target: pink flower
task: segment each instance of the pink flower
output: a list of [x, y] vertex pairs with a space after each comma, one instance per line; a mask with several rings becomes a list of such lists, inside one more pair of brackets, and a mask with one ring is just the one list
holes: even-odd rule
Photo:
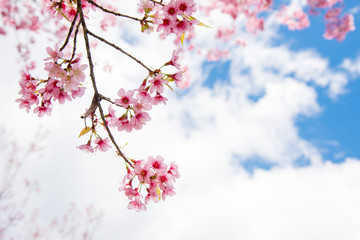
[[256, 16], [250, 16], [247, 18], [246, 25], [246, 29], [249, 33], [256, 34], [257, 34], [258, 31], [260, 31], [264, 30], [264, 19], [256, 17]]
[[71, 98], [68, 93], [63, 90], [62, 90], [58, 88], [56, 88], [55, 90], [54, 88], [53, 94], [54, 100], [58, 100], [60, 104], [66, 103], [65, 102], [65, 100], [71, 101]]
[[178, 64], [179, 54], [180, 50], [174, 50], [172, 54], [172, 59], [164, 65], [169, 65], [173, 66], [178, 69], [180, 70], [180, 66], [181, 67], [179, 63]]
[[144, 161], [140, 161], [135, 164], [134, 171], [138, 178], [138, 180], [142, 183], [150, 184], [150, 176], [151, 178], [154, 174], [153, 170], [151, 169], [151, 165], [147, 164], [144, 163]]
[[70, 71], [70, 75], [75, 81], [79, 83], [85, 80], [85, 77], [84, 70], [87, 69], [87, 65], [85, 64], [79, 65], [81, 64], [75, 63], [77, 64], [73, 64], [71, 69]]
[[43, 117], [46, 113], [49, 117], [51, 114], [51, 102], [47, 101], [44, 101], [42, 105], [37, 107], [34, 109], [34, 113], [38, 113], [38, 117]]
[[112, 147], [111, 146], [109, 143], [110, 141], [108, 137], [104, 139], [103, 139], [99, 137], [94, 141], [95, 143], [96, 144], [97, 144], [95, 148], [96, 149], [103, 152], [107, 151], [107, 150]]
[[329, 20], [326, 24], [326, 30], [324, 36], [325, 39], [337, 39], [338, 41], [342, 41], [344, 40], [347, 33], [355, 30], [354, 22], [354, 18], [353, 15], [347, 14], [345, 16], [341, 18], [337, 17], [333, 17], [335, 18]]
[[145, 211], [146, 210], [146, 206], [139, 200], [141, 199], [135, 199], [134, 201], [130, 201], [128, 207], [128, 209], [133, 209], [137, 212], [141, 211], [141, 210]]
[[168, 173], [165, 174], [157, 176], [157, 181], [158, 179], [160, 189], [163, 190], [166, 188], [169, 188], [173, 186], [172, 182], [174, 179], [173, 175], [172, 175]]
[[125, 193], [125, 195], [129, 198], [127, 199], [131, 200], [138, 195], [140, 194], [138, 193], [137, 189], [133, 189], [131, 185], [127, 184], [124, 189]]
[[75, 90], [71, 90], [71, 94], [73, 99], [74, 99], [78, 97], [82, 97], [84, 95], [85, 91], [86, 88], [84, 87], [79, 87]]
[[128, 90], [126, 93], [125, 91], [122, 87], [118, 92], [118, 97], [119, 95], [120, 99], [116, 99], [115, 102], [116, 103], [120, 105], [125, 108], [128, 108], [130, 104], [132, 104], [136, 103], [136, 99], [132, 97], [134, 93], [133, 90]]
[[137, 92], [137, 97], [139, 100], [140, 101], [146, 102], [150, 101], [151, 97], [146, 88], [146, 83], [143, 83], [139, 88], [138, 90], [137, 88], [138, 94]]
[[112, 126], [116, 126], [118, 127], [118, 131], [122, 131], [131, 132], [133, 128], [133, 126], [128, 119], [127, 115], [124, 115], [119, 118], [113, 120], [112, 124], [114, 125]]
[[146, 111], [148, 111], [152, 109], [152, 105], [150, 103], [151, 98], [147, 99], [148, 98], [143, 98], [143, 100], [139, 100], [139, 102], [134, 105], [134, 108], [135, 112]]
[[156, 158], [152, 157], [149, 157], [148, 160], [148, 164], [155, 170], [157, 174], [162, 174], [166, 173], [167, 169], [167, 165], [164, 162], [164, 158], [158, 155]]
[[167, 75], [174, 80], [176, 86], [179, 87], [180, 87], [179, 84], [182, 80], [182, 77], [183, 71], [180, 71], [174, 74], [170, 75]]
[[157, 203], [158, 202], [160, 197], [158, 193], [158, 183], [154, 181], [151, 181], [149, 188], [147, 189], [148, 191], [148, 193], [145, 198], [145, 204], [148, 204], [149, 200], [151, 199], [155, 202]]
[[163, 103], [165, 106], [168, 100], [167, 98], [163, 96], [159, 93], [157, 93], [156, 96], [151, 99], [151, 103], [154, 105], [156, 105], [160, 103]]
[[164, 75], [162, 74], [158, 74], [152, 79], [148, 82], [152, 84], [149, 91], [152, 93], [155, 91], [159, 93], [162, 93], [164, 91], [164, 87], [163, 85], [168, 83], [168, 81], [163, 79]]
[[195, 13], [196, 9], [196, 5], [193, 0], [178, 0], [176, 6], [177, 4], [178, 14], [180, 15], [184, 14], [188, 16], [191, 16], [194, 11]]
[[51, 78], [55, 78], [60, 79], [64, 81], [68, 80], [67, 79], [67, 72], [59, 66], [59, 65], [52, 62], [49, 62], [45, 63], [45, 70], [50, 73], [47, 75]]
[[50, 57], [44, 59], [44, 61], [46, 61], [52, 59], [55, 63], [58, 59], [63, 57], [63, 53], [59, 51], [58, 46], [56, 45], [54, 50], [51, 49], [53, 48], [47, 47], [46, 50]]
[[149, 13], [155, 6], [155, 3], [152, 2], [148, 0], [140, 0], [140, 4], [138, 4], [139, 7], [145, 11], [145, 13]]
[[86, 152], [94, 153], [94, 149], [92, 148], [91, 143], [92, 142], [88, 141], [87, 144], [84, 144], [77, 147], [79, 149], [83, 151], [88, 151]]
[[168, 172], [173, 176], [175, 177], [173, 178], [180, 178], [180, 174], [178, 169], [178, 165], [174, 162], [171, 162], [170, 164], [170, 168]]
[[162, 30], [165, 35], [168, 35], [173, 32], [173, 28], [174, 24], [175, 21], [173, 21], [167, 16], [162, 19], [162, 23], [158, 25], [157, 29], [156, 31], [158, 32]]
[[165, 190], [164, 188], [162, 194], [162, 198], [165, 202], [166, 196], [174, 196], [176, 194], [173, 187], [165, 187]]
[[146, 121], [150, 121], [151, 119], [148, 113], [144, 112], [138, 112], [131, 118], [130, 122], [133, 127], [137, 130], [140, 130], [145, 124]]
[[179, 12], [177, 11], [179, 11], [178, 7], [176, 3], [176, 1], [172, 0], [171, 0], [168, 4], [163, 7], [163, 10], [170, 19], [177, 19], [177, 16]]

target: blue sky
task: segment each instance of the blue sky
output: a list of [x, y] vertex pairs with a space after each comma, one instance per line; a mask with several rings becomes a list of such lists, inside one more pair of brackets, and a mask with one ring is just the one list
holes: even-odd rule
[[[360, 112], [357, 110], [360, 102], [360, 86], [359, 79], [354, 79], [346, 86], [347, 92], [339, 96], [334, 100], [329, 98], [324, 89], [317, 88], [318, 98], [318, 102], [323, 109], [322, 113], [317, 116], [309, 118], [303, 118], [298, 121], [299, 130], [299, 134], [312, 142], [320, 148], [325, 159], [335, 162], [342, 162], [345, 156], [360, 157], [360, 150], [359, 146], [360, 140]], [[310, 16], [310, 27], [301, 31], [289, 31], [284, 27], [282, 27], [281, 33], [284, 38], [288, 39], [292, 49], [297, 50], [309, 48], [314, 49], [324, 57], [328, 59], [330, 67], [335, 68], [346, 58], [356, 58], [360, 52], [359, 42], [360, 36], [360, 32], [358, 29], [349, 33], [344, 41], [340, 42], [336, 40], [325, 40], [322, 36], [325, 26], [322, 13], [318, 16]], [[356, 6], [356, 1], [346, 1], [344, 12], [348, 11]], [[360, 14], [355, 14], [354, 19], [355, 23], [359, 22], [360, 18]]]

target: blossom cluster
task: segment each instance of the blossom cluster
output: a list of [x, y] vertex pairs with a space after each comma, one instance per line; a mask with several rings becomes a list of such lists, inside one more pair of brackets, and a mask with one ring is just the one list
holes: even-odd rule
[[81, 83], [85, 80], [84, 70], [88, 67], [84, 64], [80, 64], [80, 58], [72, 59], [68, 60], [63, 57], [63, 52], [58, 50], [56, 46], [54, 50], [49, 47], [46, 50], [50, 57], [45, 59], [45, 70], [48, 76], [46, 80], [37, 79], [33, 77], [27, 72], [23, 72], [20, 84], [21, 89], [19, 93], [22, 97], [16, 100], [20, 104], [20, 108], [25, 108], [28, 113], [33, 105], [36, 105], [33, 111], [40, 117], [44, 116], [45, 114], [50, 115], [52, 110], [52, 102], [57, 100], [62, 105], [66, 100], [69, 101], [83, 95], [85, 91], [85, 87], [81, 87]]
[[301, 9], [297, 9], [291, 12], [287, 6], [282, 6], [279, 11], [277, 15], [278, 20], [279, 20], [281, 24], [287, 25], [289, 30], [300, 30], [306, 28], [310, 26], [310, 22], [307, 14]]
[[[153, 18], [150, 20], [153, 25], [149, 25], [149, 22], [147, 21], [142, 22], [142, 31], [149, 32], [153, 31], [156, 26], [156, 31], [160, 32], [161, 31], [165, 36], [173, 33], [179, 36], [183, 35], [187, 32], [192, 32], [194, 29], [194, 25], [201, 23], [190, 15], [196, 11], [196, 5], [193, 0], [172, 0], [168, 3], [160, 7], [153, 2], [146, 0], [141, 0], [139, 6], [145, 13], [144, 19], [147, 19], [148, 17]], [[154, 11], [154, 13], [151, 12]]]
[[326, 25], [326, 29], [324, 35], [323, 35], [325, 39], [337, 39], [338, 41], [342, 41], [344, 40], [347, 33], [355, 30], [354, 22], [354, 18], [353, 15], [349, 14], [345, 14], [344, 16], [340, 17], [341, 9], [339, 8], [330, 8], [325, 15]]
[[[173, 184], [176, 178], [180, 177], [177, 165], [173, 161], [168, 167], [161, 156], [157, 156], [156, 158], [150, 156], [147, 161], [142, 160], [134, 161], [134, 169], [127, 168], [127, 174], [120, 184], [119, 191], [123, 191], [130, 201], [127, 209], [133, 209], [136, 211], [146, 210], [146, 206], [150, 200], [152, 200], [157, 203], [161, 198], [165, 200], [167, 196], [171, 196], [175, 195]], [[140, 194], [143, 187], [146, 191], [146, 196]], [[133, 183], [137, 179], [138, 184]]]
[[152, 110], [152, 105], [165, 104], [167, 103], [167, 98], [163, 96], [164, 88], [168, 86], [171, 90], [169, 83], [173, 81], [178, 88], [182, 78], [182, 71], [178, 62], [178, 51], [174, 50], [172, 58], [169, 62], [165, 63], [164, 66], [174, 66], [178, 71], [173, 74], [168, 74], [162, 73], [160, 69], [156, 70], [147, 77], [142, 83], [138, 89], [125, 91], [122, 87], [118, 92], [119, 98], [115, 99], [114, 103], [118, 106], [125, 109], [125, 112], [120, 117], [116, 115], [116, 111], [109, 106], [109, 114], [106, 115], [106, 119], [110, 127], [116, 128], [120, 131], [130, 132], [134, 129], [139, 130], [151, 119], [147, 111]]
[[[108, 112], [105, 116], [106, 122], [109, 127], [114, 128], [120, 131], [132, 132], [134, 130], [140, 130], [151, 118], [148, 112], [151, 110], [153, 105], [163, 104], [167, 104], [167, 98], [163, 96], [165, 86], [172, 89], [169, 83], [173, 81], [178, 88], [182, 78], [183, 71], [180, 68], [180, 64], [178, 63], [179, 55], [179, 51], [174, 50], [171, 60], [164, 64], [164, 66], [174, 66], [178, 71], [173, 74], [168, 74], [162, 73], [160, 69], [154, 71], [144, 80], [138, 89], [130, 90], [126, 90], [122, 88], [118, 91], [118, 98], [111, 103], [117, 107], [123, 108], [126, 111], [119, 117], [116, 110], [112, 108], [112, 105], [109, 105]], [[98, 150], [105, 152], [110, 148], [109, 139], [107, 138], [102, 138], [96, 133], [96, 128], [98, 120], [95, 117], [92, 121], [93, 126], [85, 132], [93, 131], [87, 143], [77, 147], [81, 150], [93, 153]], [[92, 138], [94, 134], [96, 136], [94, 147], [92, 144]]]

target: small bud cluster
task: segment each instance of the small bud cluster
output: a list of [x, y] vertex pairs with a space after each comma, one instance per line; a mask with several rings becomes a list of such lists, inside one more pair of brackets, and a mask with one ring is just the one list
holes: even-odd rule
[[[180, 177], [177, 165], [173, 161], [168, 168], [161, 156], [157, 156], [156, 158], [150, 156], [147, 161], [142, 160], [134, 161], [134, 169], [127, 168], [128, 172], [119, 187], [119, 191], [123, 191], [130, 201], [127, 209], [133, 209], [136, 211], [146, 210], [146, 206], [150, 200], [152, 200], [157, 203], [161, 198], [165, 200], [167, 196], [171, 196], [175, 195], [173, 184], [176, 178]], [[140, 194], [143, 187], [146, 191], [146, 196]], [[137, 179], [138, 184], [133, 183]]]
[[[49, 47], [48, 46], [47, 51], [50, 57], [45, 59], [45, 69], [48, 73], [48, 79], [44, 80], [34, 78], [29, 73], [23, 72], [20, 82], [21, 89], [19, 93], [22, 97], [16, 100], [16, 101], [20, 103], [20, 108], [25, 108], [29, 112], [33, 104], [37, 106], [33, 111], [40, 117], [44, 116], [44, 114], [50, 115], [52, 110], [52, 101], [58, 101], [61, 105], [66, 101], [80, 97], [84, 94], [85, 88], [80, 86], [85, 79], [85, 75], [83, 71], [88, 67], [84, 64], [80, 64], [80, 58], [70, 59], [70, 60], [63, 58], [63, 53], [56, 48], [54, 50]], [[39, 87], [43, 86], [43, 88]]]

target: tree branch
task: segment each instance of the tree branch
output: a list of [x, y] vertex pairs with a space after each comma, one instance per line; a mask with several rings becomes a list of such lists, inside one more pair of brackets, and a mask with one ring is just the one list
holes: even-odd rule
[[87, 33], [92, 36], [105, 43], [114, 48], [118, 50], [132, 59], [149, 71], [149, 73], [153, 73], [153, 71], [139, 60], [119, 47], [116, 45], [97, 35], [93, 33], [87, 29], [86, 28]]
[[84, 34], [84, 38], [85, 42], [87, 56], [89, 64], [90, 72], [90, 76], [94, 90], [94, 97], [93, 102], [96, 102], [98, 108], [103, 122], [108, 135], [115, 147], [118, 152], [118, 155], [122, 157], [125, 161], [128, 164], [133, 167], [133, 166], [125, 156], [120, 149], [115, 140], [109, 128], [104, 115], [102, 107], [100, 103], [101, 99], [96, 84], [94, 70], [94, 65], [92, 59], [90, 48], [90, 45], [88, 36], [88, 32], [82, 8], [81, 0], [77, 0], [77, 11], [78, 11], [80, 15], [80, 19], [82, 26]]

